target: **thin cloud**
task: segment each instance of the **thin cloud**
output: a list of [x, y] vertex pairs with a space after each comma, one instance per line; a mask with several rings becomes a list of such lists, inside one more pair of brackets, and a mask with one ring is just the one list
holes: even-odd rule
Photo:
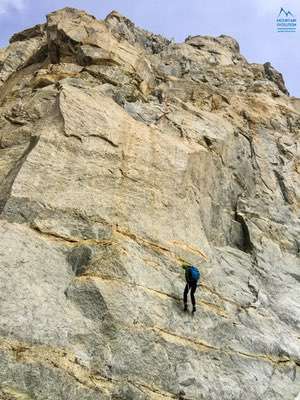
[[0, 15], [6, 14], [9, 13], [13, 11], [17, 11], [19, 12], [23, 10], [25, 6], [25, 0], [0, 0]]
[[265, 1], [259, 0], [253, 0], [253, 3], [252, 3], [255, 7], [257, 11], [258, 15], [266, 15], [271, 14], [277, 16], [281, 8], [283, 8], [288, 11], [290, 11], [293, 13], [297, 13], [298, 10], [299, 12], [299, 5], [298, 0], [290, 0], [289, 2], [280, 0], [269, 0]]

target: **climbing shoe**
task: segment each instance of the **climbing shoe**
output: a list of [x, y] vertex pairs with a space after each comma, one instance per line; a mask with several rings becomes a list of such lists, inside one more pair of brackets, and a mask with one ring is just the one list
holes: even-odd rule
[[197, 312], [196, 311], [196, 307], [194, 305], [192, 312], [193, 313]]
[[188, 307], [187, 304], [184, 304], [184, 311], [187, 312], [188, 311]]

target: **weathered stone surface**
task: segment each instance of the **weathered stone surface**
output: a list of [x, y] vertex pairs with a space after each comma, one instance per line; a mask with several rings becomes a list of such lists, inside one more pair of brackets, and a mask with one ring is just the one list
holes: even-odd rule
[[[300, 390], [300, 272], [299, 210], [300, 206], [299, 99], [289, 97], [280, 74], [269, 65], [249, 64], [240, 53], [236, 40], [223, 35], [217, 38], [194, 36], [179, 45], [145, 31], [114, 11], [102, 22], [82, 11], [66, 8], [48, 15], [47, 23], [14, 35], [10, 46], [0, 52], [0, 71], [2, 82], [0, 98], [0, 235], [0, 397], [7, 400], [53, 399], [204, 400], [296, 400]], [[201, 286], [197, 293], [197, 312], [194, 317], [182, 311], [182, 294], [184, 286], [183, 261], [198, 264], [202, 273]]]
[[23, 41], [26, 40], [39, 36], [43, 36], [45, 32], [45, 24], [41, 24], [43, 25], [37, 25], [31, 28], [25, 29], [24, 31], [14, 34], [10, 39], [10, 43]]
[[0, 85], [8, 79], [14, 72], [23, 67], [29, 64], [41, 61], [42, 57], [42, 52], [45, 41], [43, 37], [34, 37], [24, 41], [13, 42], [5, 49], [1, 52], [0, 59]]
[[275, 70], [275, 68], [273, 68], [270, 62], [268, 62], [264, 64], [265, 73], [268, 79], [274, 82], [278, 86], [280, 90], [287, 94], [289, 94], [288, 90], [286, 89], [282, 75], [282, 74]]
[[160, 52], [172, 42], [165, 38], [160, 35], [156, 35], [152, 33], [139, 28], [135, 26], [133, 22], [116, 11], [113, 11], [106, 17], [105, 22], [106, 24], [114, 35], [120, 40], [124, 40], [135, 46], [140, 47], [150, 53], [154, 53], [155, 54]]

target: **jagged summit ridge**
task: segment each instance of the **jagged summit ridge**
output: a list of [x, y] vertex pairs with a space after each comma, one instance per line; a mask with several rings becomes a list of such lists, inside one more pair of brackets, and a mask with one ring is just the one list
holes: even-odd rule
[[[204, 36], [189, 37], [182, 43], [175, 43], [137, 27], [127, 18], [114, 11], [102, 21], [80, 10], [65, 8], [48, 15], [46, 22], [14, 35], [8, 47], [0, 50], [0, 232], [1, 236], [0, 259], [1, 304], [0, 345], [0, 396], [6, 400], [117, 400], [160, 400], [165, 399], [204, 400], [296, 400], [300, 390], [299, 231], [300, 168], [299, 139], [300, 122], [299, 101], [288, 96], [281, 74], [270, 65], [250, 64], [240, 53], [238, 42], [225, 35], [215, 38]], [[202, 273], [201, 285], [197, 292], [197, 311], [194, 317], [182, 311], [182, 293], [185, 285], [182, 261], [198, 265]]]

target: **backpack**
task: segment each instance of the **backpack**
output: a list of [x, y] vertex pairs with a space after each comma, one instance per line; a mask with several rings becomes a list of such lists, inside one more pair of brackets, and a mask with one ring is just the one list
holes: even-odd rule
[[193, 266], [191, 266], [187, 269], [186, 274], [187, 281], [192, 282], [197, 282], [200, 278], [200, 273], [197, 267]]

